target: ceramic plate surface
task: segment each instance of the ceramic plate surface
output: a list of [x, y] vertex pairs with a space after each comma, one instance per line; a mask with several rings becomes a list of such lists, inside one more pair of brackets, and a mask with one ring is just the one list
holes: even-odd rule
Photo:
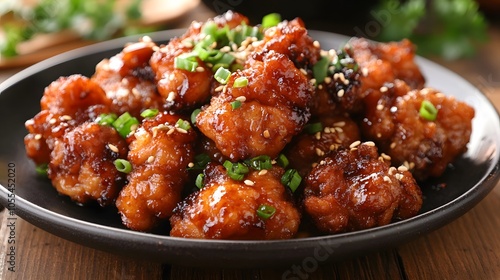
[[[500, 123], [497, 111], [482, 93], [459, 76], [436, 64], [421, 58], [417, 58], [429, 85], [472, 105], [476, 111], [468, 152], [458, 159], [443, 177], [421, 186], [425, 197], [423, 207], [419, 215], [411, 219], [372, 229], [349, 233], [279, 241], [223, 241], [183, 239], [170, 237], [162, 233], [143, 233], [131, 231], [122, 226], [119, 216], [114, 208], [80, 207], [65, 197], [58, 195], [48, 180], [36, 175], [34, 164], [26, 157], [23, 140], [27, 132], [24, 127], [24, 122], [35, 115], [40, 109], [40, 100], [44, 88], [59, 77], [78, 73], [90, 76], [100, 60], [120, 52], [126, 42], [138, 41], [135, 36], [101, 43], [63, 54], [41, 62], [15, 75], [0, 85], [0, 117], [2, 124], [0, 143], [0, 201], [4, 206], [15, 206], [15, 213], [32, 224], [61, 237], [87, 246], [140, 259], [148, 259], [160, 262], [193, 266], [218, 266], [247, 267], [300, 264], [304, 259], [312, 257], [322, 262], [328, 255], [330, 260], [339, 260], [398, 245], [445, 225], [468, 211], [489, 193], [500, 177], [499, 167], [500, 149]], [[323, 48], [337, 48], [348, 39], [335, 34], [310, 30], [310, 35], [321, 43]], [[159, 43], [181, 34], [179, 29], [150, 34], [153, 40]], [[8, 205], [9, 189], [14, 189], [15, 203]], [[437, 184], [445, 184], [446, 188], [437, 188]]]

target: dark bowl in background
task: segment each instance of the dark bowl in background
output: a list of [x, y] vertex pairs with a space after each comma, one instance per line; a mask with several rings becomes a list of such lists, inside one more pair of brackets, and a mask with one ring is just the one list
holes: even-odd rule
[[327, 31], [349, 35], [352, 35], [356, 26], [362, 27], [370, 18], [370, 11], [377, 3], [377, 1], [369, 0], [337, 0], [339, 1], [325, 0], [291, 1], [279, 0], [201, 0], [205, 5], [217, 14], [221, 14], [229, 10], [241, 13], [250, 19], [251, 24], [256, 24], [260, 23], [263, 16], [270, 13], [279, 13], [283, 19], [290, 20], [299, 17], [304, 20], [307, 28], [311, 29]]

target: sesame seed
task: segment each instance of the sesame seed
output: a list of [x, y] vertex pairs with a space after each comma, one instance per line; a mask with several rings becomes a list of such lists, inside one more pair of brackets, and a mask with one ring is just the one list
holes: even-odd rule
[[169, 135], [173, 133], [176, 129], [175, 128], [171, 128], [167, 131], [167, 135]]
[[365, 144], [365, 145], [373, 147], [375, 146], [375, 143], [372, 141], [368, 141], [363, 143]]
[[196, 72], [204, 72], [205, 70], [205, 68], [201, 66], [197, 66], [199, 67], [196, 67]]
[[339, 133], [342, 133], [343, 131], [344, 130], [340, 127], [335, 127], [335, 131]]
[[380, 132], [376, 134], [377, 139], [378, 138], [381, 138], [382, 136], [382, 134]]
[[390, 177], [386, 176], [384, 176], [383, 179], [384, 181], [390, 183], [391, 181]]
[[125, 78], [124, 77], [121, 81], [121, 85], [126, 86], [130, 85], [129, 84], [129, 80]]
[[269, 129], [268, 131], [267, 129], [263, 131], [263, 134], [264, 138], [270, 138], [271, 135], [270, 134]]
[[65, 115], [61, 116], [61, 119], [65, 121], [73, 120], [72, 119], [72, 117], [68, 115]]
[[321, 89], [319, 90], [323, 89], [323, 85], [321, 83], [319, 86], [318, 84], [318, 89]]
[[340, 89], [337, 93], [338, 98], [339, 97], [343, 97], [345, 92], [344, 89]]
[[331, 77], [325, 77], [324, 80], [325, 83], [328, 84], [332, 82], [332, 81]]
[[397, 173], [399, 174], [395, 174], [396, 179], [400, 181], [401, 180], [402, 180], [404, 176], [402, 175], [404, 174]]
[[408, 168], [406, 166], [402, 165], [398, 167], [397, 170], [401, 172], [408, 171]]
[[350, 81], [348, 79], [344, 79], [346, 80], [343, 80], [344, 85], [349, 85]]
[[310, 83], [314, 85], [315, 85], [317, 81], [315, 78], [311, 78], [313, 79], [310, 79]]
[[234, 99], [241, 102], [245, 102], [246, 101], [246, 97], [244, 96], [238, 96], [238, 97]]
[[30, 119], [25, 122], [25, 126], [30, 126], [35, 124], [35, 121], [32, 119]]
[[317, 48], [320, 48], [321, 47], [319, 42], [316, 40], [313, 42], [313, 46]]
[[42, 135], [40, 134], [36, 134], [34, 137], [35, 140], [40, 140], [42, 137]]
[[333, 76], [333, 78], [334, 80], [338, 80], [339, 78], [339, 73], [335, 73]]
[[147, 160], [148, 163], [152, 163], [154, 161], [155, 157], [153, 156], [149, 156]]
[[346, 123], [345, 121], [339, 121], [341, 122], [337, 122], [333, 124], [335, 127], [344, 127]]
[[141, 41], [144, 42], [149, 43], [153, 42], [151, 37], [150, 37], [146, 35], [147, 36], [142, 36]]
[[259, 171], [258, 175], [262, 175], [260, 176], [267, 174], [268, 172], [268, 170], [264, 169], [263, 169]]
[[396, 147], [396, 143], [394, 142], [393, 141], [390, 145], [390, 148], [393, 149]]
[[224, 86], [222, 85], [219, 86], [214, 89], [215, 92], [219, 92], [223, 90]]
[[331, 144], [329, 148], [331, 152], [332, 151], [333, 151], [337, 149], [339, 147], [337, 145], [333, 144], [332, 145]]
[[337, 56], [337, 53], [335, 49], [330, 49], [328, 52], [331, 57], [333, 57]]
[[380, 88], [380, 92], [383, 93], [387, 92], [388, 90], [389, 89], [385, 86], [383, 86]]
[[321, 138], [321, 132], [317, 132], [315, 135], [315, 139], [318, 140], [322, 139]]
[[188, 163], [188, 167], [190, 168], [194, 167], [194, 163], [193, 162], [189, 162], [191, 163]]
[[391, 159], [392, 158], [388, 155], [384, 153], [382, 153], [381, 156], [384, 160], [386, 160], [390, 161]]
[[244, 184], [250, 186], [254, 186], [255, 183], [253, 181], [249, 180], [244, 180]]
[[301, 68], [300, 67], [300, 72], [305, 75], [307, 75], [307, 71], [305, 69]]
[[231, 51], [231, 48], [229, 46], [225, 46], [221, 48], [220, 49], [221, 52], [225, 52], [226, 53]]
[[350, 144], [349, 148], [353, 149], [354, 148], [360, 145], [361, 143], [362, 142], [358, 140]]
[[325, 131], [323, 132], [327, 134], [331, 133], [331, 131], [330, 127], [325, 127], [323, 131]]
[[368, 76], [369, 72], [370, 71], [366, 68], [362, 68], [361, 70], [362, 74], [364, 77]]
[[119, 151], [118, 147], [112, 144], [108, 144], [109, 149], [114, 152], [116, 153], [120, 152]]
[[170, 91], [166, 100], [167, 101], [171, 102], [172, 100], [173, 102], [176, 96], [176, 93], [172, 91], [171, 92]]
[[54, 124], [58, 121], [54, 118], [51, 118], [49, 121], [49, 124]]
[[396, 173], [397, 169], [396, 168], [391, 166], [388, 171], [388, 172], [390, 175], [394, 175]]
[[157, 46], [153, 46], [152, 49], [154, 52], [158, 52], [160, 49], [161, 48]]
[[179, 127], [174, 128], [179, 132], [185, 134], [187, 134], [187, 130], [184, 129]]
[[322, 165], [326, 164], [326, 161], [325, 160], [321, 160], [320, 163]]
[[317, 163], [312, 163], [311, 166], [313, 168], [317, 166], [319, 164]]
[[378, 104], [376, 107], [377, 111], [378, 109], [379, 111], [384, 109], [384, 105], [382, 104]]
[[315, 151], [318, 156], [324, 156], [325, 152], [318, 148], [315, 148]]
[[188, 48], [192, 48], [193, 46], [192, 42], [187, 40], [183, 40], [182, 43], [183, 46]]
[[138, 88], [132, 88], [132, 90], [131, 90], [133, 95], [137, 97], [140, 97], [140, 92], [136, 89]]

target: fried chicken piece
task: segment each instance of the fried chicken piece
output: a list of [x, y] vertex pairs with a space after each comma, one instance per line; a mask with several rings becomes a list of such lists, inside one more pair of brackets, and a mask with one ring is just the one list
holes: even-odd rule
[[[234, 72], [230, 77], [225, 91], [212, 98], [209, 106], [204, 107], [196, 119], [196, 124], [202, 133], [214, 141], [216, 146], [224, 155], [235, 161], [266, 154], [272, 158], [276, 157], [293, 136], [300, 132], [309, 119], [310, 115], [308, 105], [312, 97], [313, 91], [312, 86], [306, 76], [300, 72], [286, 56], [273, 52], [268, 52], [262, 61], [253, 61], [248, 67], [241, 71]], [[246, 77], [249, 85], [242, 87], [233, 87], [234, 81], [239, 77]]]
[[422, 198], [421, 191], [410, 172], [403, 167], [398, 169], [391, 167], [389, 163], [380, 157], [373, 143], [368, 142], [346, 149], [342, 148], [334, 152], [318, 164], [305, 179], [304, 204], [305, 210], [319, 229], [327, 233], [338, 233], [365, 229], [385, 225], [394, 220], [410, 218], [418, 213], [422, 204]]
[[54, 186], [60, 194], [66, 195], [76, 202], [82, 204], [96, 200], [102, 207], [113, 203], [125, 182], [125, 176], [117, 170], [113, 162], [117, 159], [122, 158], [126, 158], [127, 152], [127, 145], [125, 140], [112, 128], [108, 126], [104, 126], [91, 122], [85, 122], [68, 131], [60, 138], [55, 141], [53, 149], [50, 156], [50, 161], [48, 171], [48, 176]]
[[265, 30], [263, 39], [259, 41], [252, 54], [253, 59], [262, 60], [262, 56], [271, 51], [272, 51], [286, 55], [291, 60], [292, 60], [297, 68], [310, 69], [320, 58], [320, 47], [314, 44], [314, 40], [310, 37], [304, 23], [299, 17], [290, 21], [282, 21], [277, 26], [269, 28]]
[[89, 107], [93, 105], [101, 104], [107, 107], [111, 106], [111, 101], [100, 86], [86, 77], [78, 74], [65, 77], [61, 77], [45, 88], [44, 94], [41, 99], [41, 110], [47, 110], [53, 114], [66, 115], [73, 117], [84, 111]]
[[[207, 239], [255, 240], [272, 239], [285, 239], [292, 238], [297, 232], [300, 222], [300, 213], [294, 205], [290, 195], [280, 181], [283, 171], [279, 166], [265, 172], [253, 170], [246, 176], [244, 181], [236, 181], [228, 177], [225, 168], [221, 165], [210, 163], [205, 170], [204, 186], [200, 191], [192, 194], [177, 207], [174, 214], [170, 219], [172, 229], [170, 235], [176, 237]], [[262, 205], [272, 206], [276, 211], [267, 219], [260, 216], [257, 212]]]
[[289, 160], [291, 168], [296, 169], [301, 176], [305, 177], [312, 168], [312, 166], [316, 164], [327, 155], [331, 151], [338, 149], [340, 147], [347, 147], [352, 143], [360, 139], [360, 132], [357, 124], [351, 118], [341, 115], [338, 116], [324, 117], [318, 120], [311, 121], [309, 125], [316, 125], [321, 124], [322, 130], [312, 133], [305, 131], [293, 139], [291, 144], [287, 146], [285, 154]]
[[191, 128], [186, 130], [176, 125], [178, 121], [182, 120], [180, 116], [167, 113], [160, 113], [154, 118], [144, 120], [142, 124], [130, 138], [128, 160], [133, 166], [132, 172], [127, 175], [128, 183], [121, 191], [116, 203], [124, 225], [131, 229], [141, 231], [148, 231], [154, 228], [159, 221], [166, 219], [171, 215], [174, 208], [181, 199], [181, 192], [188, 178], [187, 165], [193, 161], [194, 154], [193, 146], [196, 136], [195, 130]]
[[156, 86], [155, 76], [149, 64], [150, 58], [156, 45], [147, 37], [143, 37], [140, 41], [126, 46], [120, 53], [108, 59], [102, 60], [96, 67], [96, 71], [90, 79], [102, 87], [106, 94], [112, 101], [111, 110], [119, 115], [127, 112], [136, 117], [140, 116], [141, 111], [151, 108], [162, 108], [163, 100], [157, 91]]
[[[474, 109], [463, 102], [457, 100], [451, 96], [446, 96], [435, 89], [427, 88], [420, 90], [413, 90], [404, 94], [404, 87], [394, 84], [387, 84], [385, 93], [374, 91], [365, 100], [368, 109], [362, 125], [367, 136], [377, 142], [381, 150], [389, 155], [395, 164], [405, 164], [413, 173], [418, 180], [423, 180], [429, 177], [438, 177], [445, 171], [448, 165], [453, 162], [456, 158], [467, 150], [467, 143], [469, 142], [472, 129], [472, 120], [475, 114]], [[429, 101], [438, 110], [436, 120], [427, 120], [419, 113], [423, 100]]]

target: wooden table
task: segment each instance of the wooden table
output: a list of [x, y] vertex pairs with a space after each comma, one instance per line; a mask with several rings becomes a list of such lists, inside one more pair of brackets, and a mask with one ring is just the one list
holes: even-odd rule
[[[393, 249], [335, 263], [326, 263], [313, 272], [302, 275], [302, 279], [355, 279], [500, 279], [500, 183], [491, 193], [473, 209], [455, 221], [427, 235]], [[167, 279], [281, 279], [285, 269], [263, 269], [257, 268], [245, 270], [221, 269], [203, 269], [133, 260], [79, 245], [65, 240], [44, 231], [19, 218], [17, 219], [15, 232], [18, 246], [16, 250], [17, 270], [13, 273], [7, 270], [7, 266], [5, 261], [9, 231], [7, 224], [8, 213], [4, 210], [0, 214], [1, 225], [0, 230], [0, 279]], [[480, 88], [500, 111], [500, 22], [492, 22], [489, 29], [490, 41], [480, 51], [476, 58], [451, 62], [437, 60], [437, 62], [453, 70]], [[20, 69], [0, 70], [0, 81], [4, 80]], [[206, 8], [196, 12], [208, 14]]]

